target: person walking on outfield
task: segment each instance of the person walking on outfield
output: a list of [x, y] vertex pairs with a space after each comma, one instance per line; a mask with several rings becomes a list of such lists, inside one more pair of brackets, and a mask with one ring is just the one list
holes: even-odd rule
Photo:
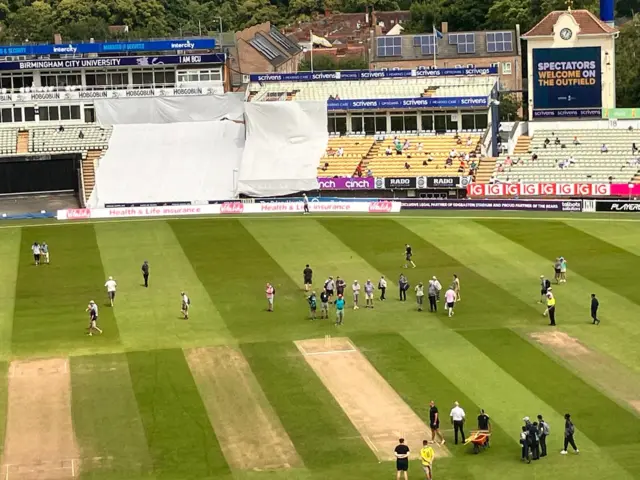
[[[477, 418], [478, 430], [487, 432], [491, 434], [491, 423], [490, 418], [482, 408]], [[490, 440], [490, 436], [487, 436], [486, 446], [489, 446]]]
[[370, 279], [368, 279], [364, 287], [366, 302], [366, 308], [374, 308], [373, 300], [374, 296], [374, 286], [372, 283]]
[[185, 320], [189, 319], [190, 299], [188, 296], [185, 292], [181, 292], [181, 312]]
[[452, 287], [454, 291], [456, 294], [456, 302], [458, 302], [461, 300], [460, 293], [460, 282], [458, 277], [455, 273], [453, 276], [453, 280]]
[[399, 289], [399, 293], [400, 301], [406, 301], [406, 293], [409, 287], [409, 283], [407, 279], [404, 274], [401, 274], [399, 278], [399, 284], [398, 282]]
[[450, 288], [445, 292], [445, 296], [446, 308], [448, 312], [448, 316], [451, 317], [454, 315], [454, 309], [456, 297], [455, 291], [454, 290]]
[[355, 279], [352, 285], [353, 297], [353, 309], [355, 310], [359, 309], [359, 294], [361, 289], [361, 285], [357, 282], [359, 281]]
[[308, 300], [310, 311], [310, 319], [315, 321], [316, 317], [317, 304], [316, 293], [312, 292], [310, 296], [309, 295]]
[[550, 322], [549, 326], [556, 326], [555, 319], [555, 312], [556, 300], [554, 296], [551, 288], [549, 288], [547, 294], [547, 305], [546, 309], [543, 314], [545, 316], [549, 315]]
[[521, 453], [521, 457], [522, 461], [527, 461], [527, 463], [532, 463], [529, 455], [528, 434], [528, 430], [526, 426], [522, 426], [520, 435]]
[[307, 196], [306, 193], [303, 193], [303, 214], [309, 214], [309, 201]]
[[591, 294], [591, 314], [592, 322], [595, 326], [600, 324], [600, 320], [598, 319], [597, 314], [599, 306], [599, 301], [596, 297], [596, 294]]
[[559, 284], [561, 279], [561, 265], [562, 263], [560, 258], [559, 257], [555, 259], [554, 266], [554, 279], [556, 284]]
[[88, 329], [88, 335], [92, 337], [94, 330], [100, 334], [104, 332], [97, 326], [98, 314], [98, 307], [93, 300], [91, 300], [86, 310], [89, 313], [90, 321]]
[[274, 306], [274, 302], [275, 290], [273, 286], [269, 283], [268, 284], [267, 282], [265, 291], [268, 304], [268, 310], [269, 312], [273, 312]]
[[50, 262], [49, 248], [46, 242], [41, 243], [41, 253], [45, 263], [47, 264], [51, 263]]
[[416, 268], [416, 266], [412, 259], [412, 248], [409, 244], [405, 244], [405, 258], [406, 264], [405, 262], [404, 268], [408, 268], [409, 264], [413, 267], [411, 268]]
[[456, 401], [450, 413], [450, 417], [454, 428], [454, 442], [457, 446], [458, 442], [458, 432], [461, 436], [461, 441], [464, 443], [466, 437], [465, 436], [463, 428], [465, 419], [465, 414], [464, 410], [460, 407], [458, 402]]
[[327, 318], [325, 319], [329, 319], [329, 314], [328, 310], [329, 306], [329, 297], [326, 289], [323, 289], [323, 290], [320, 295], [321, 309], [321, 319]]
[[425, 475], [426, 480], [432, 480], [432, 465], [435, 457], [435, 453], [433, 449], [429, 444], [428, 440], [423, 440], [423, 446], [420, 452], [420, 458]]
[[384, 276], [381, 276], [381, 277], [378, 284], [378, 288], [381, 292], [380, 300], [383, 301], [387, 298], [385, 296], [386, 294], [387, 282]]
[[340, 294], [339, 293], [338, 297], [335, 302], [336, 310], [336, 326], [339, 326], [343, 324], [344, 317], [345, 301], [342, 295]]
[[542, 275], [540, 277], [540, 301], [537, 303], [542, 303], [545, 301], [548, 291], [551, 287], [551, 282]]
[[424, 293], [424, 287], [422, 283], [423, 282], [419, 282], [417, 286], [415, 287], [416, 299], [418, 307], [418, 311], [422, 311], [423, 307]]
[[303, 279], [305, 292], [308, 292], [312, 285], [312, 278], [313, 272], [309, 265], [308, 263], [303, 271]]
[[149, 264], [147, 260], [145, 260], [141, 268], [143, 275], [144, 283], [144, 287], [148, 289], [149, 269]]
[[107, 287], [108, 298], [110, 302], [111, 307], [113, 307], [116, 294], [116, 290], [117, 284], [113, 278], [114, 277], [110, 276], [105, 284], [106, 289]]
[[537, 415], [538, 420], [539, 440], [541, 452], [540, 457], [545, 457], [547, 454], [546, 437], [550, 434], [550, 429], [548, 423], [543, 419], [542, 415]]
[[571, 445], [575, 451], [577, 455], [579, 452], [574, 439], [575, 427], [571, 420], [571, 416], [568, 413], [564, 415], [565, 420], [564, 443], [563, 449], [560, 453], [566, 456], [567, 452], [568, 445]]
[[560, 257], [560, 283], [566, 283], [567, 279], [566, 280], [567, 264], [566, 260], [564, 257]]
[[34, 243], [31, 248], [32, 248], [33, 256], [35, 264], [37, 267], [40, 263], [41, 249], [39, 244], [35, 241]]
[[399, 444], [395, 447], [394, 452], [396, 459], [396, 471], [397, 469], [396, 479], [399, 480], [401, 479], [402, 474], [404, 474], [404, 480], [408, 480], [409, 457], [410, 451], [409, 447], [405, 443], [404, 437], [399, 439]]
[[430, 403], [429, 415], [430, 423], [430, 428], [432, 433], [432, 437], [431, 442], [436, 444], [436, 435], [441, 439], [440, 445], [445, 445], [445, 440], [440, 430], [440, 420], [439, 413], [438, 409], [433, 400]]
[[430, 312], [437, 312], [437, 297], [438, 293], [435, 284], [433, 280], [429, 280], [428, 291], [428, 296], [430, 307]]
[[442, 288], [443, 287], [435, 275], [434, 277], [433, 275], [432, 280], [436, 289], [437, 296], [436, 294], [437, 299], [438, 303], [440, 300], [440, 295]]

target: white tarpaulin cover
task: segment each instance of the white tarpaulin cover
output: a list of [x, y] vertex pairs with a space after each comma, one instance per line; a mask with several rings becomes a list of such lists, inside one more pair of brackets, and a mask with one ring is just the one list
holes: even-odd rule
[[250, 102], [244, 104], [247, 135], [247, 139], [238, 177], [238, 193], [253, 196], [267, 196], [284, 195], [302, 191], [318, 189], [317, 170], [320, 159], [325, 152], [328, 144], [327, 111], [326, 102]]
[[232, 120], [242, 120], [244, 109], [244, 93], [228, 93], [223, 95], [211, 95], [137, 98], [98, 99], [94, 100], [97, 121], [103, 125], [134, 124], [161, 124], [181, 122], [191, 122], [216, 121], [226, 117]]
[[[232, 198], [235, 190], [235, 172], [239, 168], [245, 141], [245, 125], [227, 121], [179, 123], [166, 124], [114, 125], [108, 151], [100, 161], [96, 173], [96, 184], [88, 202], [89, 207], [101, 207], [108, 204], [145, 203], [218, 200]], [[205, 97], [199, 97], [199, 101], [203, 101]]]

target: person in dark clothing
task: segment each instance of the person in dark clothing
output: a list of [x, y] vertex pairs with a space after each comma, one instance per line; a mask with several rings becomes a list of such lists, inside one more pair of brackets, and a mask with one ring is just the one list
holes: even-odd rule
[[410, 450], [408, 446], [404, 442], [404, 438], [399, 438], [399, 444], [395, 447], [394, 452], [396, 459], [397, 480], [400, 480], [401, 476], [404, 475], [404, 479], [408, 480], [408, 476], [409, 458]]
[[[491, 425], [490, 418], [482, 408], [481, 411], [477, 418], [478, 426], [478, 430], [484, 431], [491, 432]], [[489, 446], [490, 437], [487, 437], [486, 446]]]
[[521, 458], [523, 461], [527, 460], [527, 463], [531, 463], [531, 460], [529, 456], [528, 435], [527, 427], [522, 425], [520, 437], [521, 451]]
[[144, 283], [144, 287], [148, 288], [149, 270], [149, 265], [147, 260], [145, 260], [141, 268], [143, 275]]
[[401, 273], [399, 280], [399, 284], [398, 282], [399, 289], [400, 301], [406, 301], [406, 293], [409, 287], [409, 284], [407, 278], [402, 274]]
[[312, 276], [313, 272], [309, 265], [308, 263], [303, 271], [303, 275], [304, 287], [305, 291], [309, 291], [309, 290], [312, 285]]
[[543, 418], [542, 415], [537, 415], [538, 423], [539, 441], [541, 452], [540, 457], [545, 457], [547, 454], [546, 442], [546, 438], [550, 432], [549, 426]]
[[344, 296], [344, 291], [346, 287], [346, 283], [343, 278], [337, 277], [336, 282], [336, 289], [337, 295], [341, 295]]
[[532, 460], [539, 460], [540, 458], [539, 438], [538, 429], [538, 422], [533, 422], [529, 427], [529, 447], [531, 451], [532, 456]]
[[434, 282], [431, 280], [430, 282], [429, 280], [428, 291], [428, 296], [430, 308], [430, 312], [437, 312], [437, 299], [438, 291]]
[[591, 317], [594, 325], [599, 325], [600, 321], [597, 316], [597, 312], [599, 307], [599, 300], [597, 299], [595, 294], [591, 294]]
[[565, 419], [564, 443], [564, 447], [560, 454], [567, 455], [567, 449], [568, 445], [571, 445], [575, 451], [576, 455], [579, 451], [576, 445], [574, 438], [575, 431], [575, 427], [571, 420], [570, 414], [566, 413], [564, 417]]

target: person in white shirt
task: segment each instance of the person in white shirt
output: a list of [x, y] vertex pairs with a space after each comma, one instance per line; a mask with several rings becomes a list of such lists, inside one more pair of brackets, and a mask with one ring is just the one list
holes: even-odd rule
[[190, 300], [188, 296], [185, 292], [181, 292], [181, 312], [183, 315], [185, 320], [189, 318], [189, 316]]
[[436, 299], [439, 303], [440, 299], [440, 293], [442, 289], [442, 286], [436, 276], [433, 276], [432, 279], [433, 284], [436, 289], [437, 295], [436, 294]]
[[353, 309], [355, 310], [359, 309], [358, 303], [360, 290], [361, 290], [361, 286], [358, 282], [358, 280], [354, 280], [353, 285], [352, 283], [353, 296], [353, 300], [354, 304]]
[[41, 252], [40, 245], [36, 242], [34, 242], [34, 243], [31, 248], [32, 248], [33, 255], [35, 263], [36, 266], [40, 264], [40, 258]]
[[454, 315], [454, 311], [453, 311], [456, 299], [456, 292], [451, 287], [445, 292], [445, 296], [446, 308], [448, 312], [448, 316], [451, 317]]
[[49, 264], [50, 262], [49, 248], [46, 242], [43, 242], [40, 247], [41, 253], [41, 255], [43, 259], [46, 264]]
[[108, 299], [109, 297], [111, 307], [113, 307], [116, 294], [116, 290], [117, 284], [113, 278], [114, 277], [110, 276], [105, 284], [106, 289], [107, 287]]
[[450, 417], [454, 428], [454, 440], [455, 444], [458, 444], [458, 433], [460, 433], [462, 442], [466, 441], [465, 440], [465, 436], [463, 428], [466, 415], [463, 409], [460, 407], [458, 402], [456, 401], [450, 413]]
[[383, 301], [386, 299], [385, 294], [386, 294], [387, 282], [384, 276], [381, 276], [381, 277], [378, 284], [378, 288], [381, 292], [380, 300]]
[[419, 282], [417, 286], [415, 287], [416, 299], [418, 307], [418, 311], [422, 311], [423, 307], [424, 293], [424, 287], [422, 282]]
[[337, 150], [336, 155], [339, 156], [343, 156], [344, 152], [344, 151], [343, 147], [339, 147]]
[[307, 196], [306, 193], [303, 193], [303, 214], [309, 214], [309, 201]]
[[370, 279], [368, 279], [364, 286], [366, 302], [366, 308], [374, 308], [373, 301], [374, 290], [374, 286], [372, 283]]

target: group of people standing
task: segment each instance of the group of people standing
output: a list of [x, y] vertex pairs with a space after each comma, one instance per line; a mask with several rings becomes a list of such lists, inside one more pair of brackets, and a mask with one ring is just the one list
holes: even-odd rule
[[34, 261], [36, 266], [40, 265], [41, 262], [43, 262], [48, 265], [50, 260], [49, 252], [49, 248], [46, 242], [39, 244], [38, 242], [34, 242], [31, 248], [32, 250]]
[[[547, 456], [547, 438], [550, 434], [550, 428], [548, 423], [543, 419], [542, 415], [537, 415], [537, 421], [531, 422], [529, 417], [523, 417], [524, 424], [521, 428], [520, 438], [521, 450], [521, 459], [529, 464], [533, 460], [538, 460], [543, 457]], [[579, 453], [574, 439], [575, 427], [571, 419], [571, 415], [568, 412], [564, 417], [565, 421], [563, 450], [559, 453], [566, 455], [569, 444], [574, 449], [575, 453]]]

